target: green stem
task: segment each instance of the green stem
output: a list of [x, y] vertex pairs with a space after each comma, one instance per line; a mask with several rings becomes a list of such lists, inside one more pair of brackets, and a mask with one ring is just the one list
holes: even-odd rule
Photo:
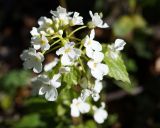
[[74, 37], [69, 37], [69, 39], [78, 40], [76, 41], [81, 41], [81, 39]]
[[45, 52], [48, 53], [55, 50], [60, 47], [62, 46], [59, 45], [57, 46], [52, 49], [48, 51]]
[[80, 49], [82, 49], [83, 45], [81, 41]]
[[86, 72], [84, 68], [83, 64], [80, 58], [78, 59], [80, 63], [80, 64], [82, 67], [83, 72], [85, 73]]
[[57, 34], [56, 36], [54, 36], [50, 39], [58, 38]]
[[50, 46], [51, 47], [60, 41], [60, 39], [56, 40], [58, 41], [53, 42]]
[[78, 28], [71, 32], [68, 37], [69, 37], [75, 33], [76, 32], [87, 27], [88, 26], [82, 26]]

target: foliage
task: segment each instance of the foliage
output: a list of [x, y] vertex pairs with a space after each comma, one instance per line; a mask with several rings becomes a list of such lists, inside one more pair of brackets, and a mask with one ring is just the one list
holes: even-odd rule
[[[102, 61], [107, 64], [110, 71], [108, 75], [105, 79], [105, 84], [104, 89], [101, 94], [101, 98], [107, 103], [107, 109], [109, 116], [103, 125], [99, 125], [94, 122], [92, 117], [93, 111], [82, 117], [84, 118], [71, 118], [69, 111], [72, 97], [78, 97], [80, 94], [79, 90], [80, 86], [76, 83], [81, 83], [79, 74], [84, 74], [89, 71], [84, 72], [76, 66], [69, 72], [64, 74], [61, 78], [64, 82], [63, 85], [67, 84], [66, 88], [62, 89], [62, 87], [58, 88], [59, 97], [56, 102], [48, 102], [41, 96], [37, 96], [38, 89], [30, 84], [30, 78], [35, 76], [28, 71], [20, 69], [20, 64], [22, 63], [19, 59], [19, 55], [22, 50], [23, 49], [29, 46], [30, 37], [29, 32], [36, 23], [35, 22], [40, 16], [45, 15], [50, 18], [49, 10], [53, 8], [54, 9], [59, 5], [58, 1], [50, 1], [36, 0], [28, 2], [24, 0], [18, 3], [18, 1], [0, 1], [0, 29], [0, 77], [0, 127], [5, 128], [64, 128], [97, 128], [116, 127], [139, 128], [145, 127], [154, 128], [159, 128], [160, 124], [160, 111], [159, 107], [160, 101], [159, 85], [160, 81], [159, 76], [160, 72], [159, 67], [159, 30], [160, 4], [159, 0], [121, 0], [117, 1], [99, 0], [78, 1], [70, 0], [64, 1], [62, 6], [67, 5], [68, 10], [76, 10], [82, 13], [86, 19], [89, 19], [87, 11], [89, 9], [100, 12], [102, 11], [104, 19], [111, 27], [106, 30], [95, 29], [96, 36], [95, 39], [100, 39], [100, 42], [107, 42], [103, 47], [108, 47], [108, 42], [113, 42], [115, 38], [119, 37], [125, 40], [127, 44], [124, 51], [120, 54], [116, 60], [109, 57], [107, 51], [103, 50], [106, 58]], [[59, 67], [61, 64], [59, 63], [54, 69], [53, 71], [47, 74], [51, 77], [58, 72]], [[77, 32], [75, 36], [83, 37], [88, 30]], [[95, 102], [90, 98], [86, 101], [99, 106], [100, 102]], [[46, 62], [50, 62], [50, 56], [46, 55]], [[83, 63], [85, 67], [88, 64]], [[114, 79], [118, 80], [115, 83]], [[114, 85], [117, 84], [120, 88]], [[75, 91], [71, 91], [73, 88]]]

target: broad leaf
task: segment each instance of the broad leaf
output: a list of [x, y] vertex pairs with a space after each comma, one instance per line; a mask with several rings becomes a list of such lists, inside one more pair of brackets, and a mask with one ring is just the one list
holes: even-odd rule
[[125, 36], [133, 30], [135, 26], [133, 20], [132, 22], [132, 18], [129, 16], [124, 16], [122, 17], [115, 22], [113, 26], [113, 31], [116, 36], [120, 37], [124, 37]]
[[14, 128], [31, 128], [44, 127], [45, 125], [45, 123], [41, 121], [39, 115], [37, 114], [29, 114], [31, 115], [27, 115], [22, 118], [19, 122], [15, 123]]
[[80, 78], [80, 72], [77, 67], [72, 67], [70, 71], [70, 72], [64, 74], [63, 76], [63, 80], [69, 87], [69, 88], [73, 85], [77, 85]]
[[23, 86], [28, 84], [30, 80], [29, 80], [31, 77], [31, 73], [27, 71], [23, 70], [13, 70], [9, 72], [7, 73], [9, 74], [4, 75], [1, 79], [0, 77], [1, 81], [0, 79], [2, 86], [3, 84], [3, 88], [7, 91], [13, 93], [17, 87]]
[[105, 55], [104, 62], [108, 65], [109, 69], [109, 73], [108, 75], [113, 78], [117, 80], [119, 80], [123, 82], [122, 84], [118, 84], [120, 87], [127, 91], [130, 91], [132, 88], [128, 74], [126, 68], [122, 59], [121, 56], [118, 55], [118, 57], [113, 59], [114, 58], [109, 57], [107, 53]]
[[127, 16], [123, 16], [119, 18], [121, 19], [119, 19], [114, 23], [113, 27], [113, 31], [115, 35], [119, 37], [123, 37], [130, 33], [131, 32], [136, 28], [140, 28], [141, 29], [146, 27], [146, 22], [143, 18], [143, 17], [137, 14], [130, 16], [125, 15]]

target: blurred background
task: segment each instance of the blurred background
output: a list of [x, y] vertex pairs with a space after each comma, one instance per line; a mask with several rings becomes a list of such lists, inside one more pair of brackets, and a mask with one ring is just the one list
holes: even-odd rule
[[[64, 126], [68, 128], [127, 128], [160, 128], [160, 0], [65, 0], [0, 0], [0, 128], [64, 128]], [[31, 39], [30, 31], [33, 26], [37, 26], [37, 20], [42, 16], [51, 17], [50, 10], [55, 10], [58, 5], [66, 7], [68, 11], [77, 11], [84, 17], [84, 21], [90, 20], [88, 12], [90, 10], [99, 12], [103, 12], [103, 19], [109, 24], [110, 28], [106, 29], [96, 29], [96, 36], [97, 40], [107, 43], [112, 42], [117, 38], [123, 38], [127, 43], [123, 52], [123, 57], [132, 82], [133, 87], [131, 93], [127, 93], [128, 88], [123, 88], [127, 91], [122, 90], [112, 79], [106, 79], [105, 95], [107, 96], [107, 109], [109, 116], [105, 123], [102, 125], [95, 125], [92, 121], [88, 121], [86, 125], [76, 126], [69, 126], [71, 117], [64, 116], [65, 110], [62, 106], [55, 106], [54, 103], [47, 102], [42, 98], [38, 98], [37, 95], [33, 95], [32, 91], [32, 87], [29, 83], [29, 80], [33, 75], [30, 71], [23, 70], [22, 63], [19, 56], [22, 51], [30, 46], [30, 37]], [[55, 108], [58, 112], [58, 116], [54, 111]]]

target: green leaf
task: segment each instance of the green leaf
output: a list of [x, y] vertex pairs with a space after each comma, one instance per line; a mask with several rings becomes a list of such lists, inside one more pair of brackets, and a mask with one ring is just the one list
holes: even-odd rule
[[71, 68], [70, 72], [64, 74], [63, 76], [63, 80], [68, 86], [69, 89], [72, 85], [77, 85], [81, 75], [80, 76], [80, 72], [78, 68], [76, 67], [71, 67]]
[[90, 120], [86, 122], [85, 125], [86, 127], [84, 128], [97, 128], [97, 127], [96, 123], [92, 120]]
[[26, 111], [24, 112], [28, 113], [33, 112], [41, 114], [42, 112], [42, 114], [46, 114], [48, 115], [54, 112], [57, 106], [54, 102], [49, 102], [44, 99], [45, 98], [39, 97], [33, 97], [29, 98], [24, 102], [25, 108]]
[[12, 90], [20, 86], [24, 86], [24, 85], [28, 84], [29, 80], [31, 77], [31, 73], [27, 71], [23, 70], [15, 70], [11, 71], [7, 74], [3, 76], [2, 80], [2, 84], [6, 90], [10, 91], [14, 91]]
[[113, 31], [116, 36], [123, 37], [125, 36], [133, 30], [135, 26], [133, 20], [132, 22], [132, 18], [129, 16], [124, 16], [122, 17], [115, 22], [113, 26]]
[[138, 14], [136, 14], [132, 16], [132, 19], [135, 25], [135, 28], [145, 28], [146, 26], [146, 22], [144, 18], [140, 15]]
[[12, 105], [12, 98], [8, 95], [1, 93], [0, 102], [0, 107], [4, 110], [8, 110]]
[[130, 33], [131, 32], [135, 29], [137, 28], [141, 29], [146, 27], [146, 22], [142, 16], [138, 14], [133, 14], [135, 15], [127, 16], [128, 15], [121, 17], [115, 22], [113, 26], [113, 31], [116, 36], [123, 37]]
[[14, 128], [31, 128], [44, 127], [45, 126], [44, 122], [41, 121], [39, 115], [37, 114], [29, 114], [31, 115], [27, 115], [22, 118], [19, 122], [15, 123]]
[[105, 55], [104, 62], [108, 65], [109, 69], [109, 73], [108, 75], [113, 78], [117, 80], [122, 81], [122, 84], [118, 84], [120, 87], [129, 92], [130, 92], [133, 87], [132, 88], [131, 84], [126, 68], [122, 59], [121, 56], [119, 56], [115, 59], [112, 58], [108, 56], [107, 52]]
[[66, 111], [66, 110], [60, 103], [57, 107], [57, 112], [58, 116], [64, 116], [64, 115]]

